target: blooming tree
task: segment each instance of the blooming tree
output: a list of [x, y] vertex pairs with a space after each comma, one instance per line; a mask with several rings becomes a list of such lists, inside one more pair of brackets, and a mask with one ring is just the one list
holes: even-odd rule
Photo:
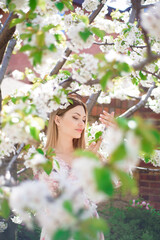
[[[5, 77], [6, 69], [12, 52], [24, 52], [28, 56], [33, 68], [31, 69], [26, 68], [25, 72], [14, 71], [12, 74], [15, 79], [22, 80], [27, 77], [32, 84], [17, 91], [1, 100], [0, 160], [3, 167], [7, 156], [10, 160], [5, 170], [0, 177], [0, 212], [3, 217], [9, 217], [10, 210], [31, 228], [34, 218], [41, 227], [45, 226], [49, 235], [55, 239], [69, 239], [73, 237], [77, 239], [94, 239], [97, 232], [105, 230], [106, 226], [103, 220], [91, 217], [89, 212], [82, 204], [82, 190], [87, 193], [90, 200], [97, 201], [107, 200], [114, 192], [114, 186], [119, 179], [121, 183], [121, 187], [124, 192], [131, 189], [132, 193], [136, 193], [136, 184], [128, 173], [138, 164], [140, 154], [146, 162], [152, 158], [152, 162], [159, 166], [159, 150], [154, 151], [160, 142], [160, 135], [153, 127], [139, 118], [128, 118], [142, 106], [148, 107], [158, 114], [160, 113], [160, 100], [159, 43], [159, 20], [158, 13], [160, 6], [156, 1], [133, 0], [131, 12], [120, 13], [117, 9], [111, 13], [112, 21], [105, 17], [108, 11], [106, 0], [85, 0], [80, 8], [74, 8], [71, 0], [29, 0], [25, 1], [9, 0], [0, 1], [0, 7], [10, 15], [0, 30], [0, 58], [1, 62], [0, 75], [0, 84]], [[54, 198], [45, 184], [41, 181], [30, 180], [20, 184], [16, 182], [12, 175], [12, 168], [18, 157], [23, 157], [25, 169], [31, 168], [35, 171], [40, 168], [45, 172], [46, 176], [52, 174], [52, 164], [56, 165], [53, 148], [43, 153], [43, 148], [45, 144], [45, 130], [48, 120], [48, 114], [59, 108], [66, 108], [68, 104], [68, 96], [71, 92], [86, 96], [90, 96], [87, 105], [89, 113], [96, 101], [100, 103], [110, 103], [112, 98], [125, 99], [138, 98], [140, 102], [116, 119], [117, 128], [110, 127], [106, 129], [104, 125], [96, 123], [88, 127], [88, 140], [89, 144], [102, 138], [102, 143], [99, 150], [103, 162], [94, 154], [88, 151], [77, 151], [77, 160], [74, 161], [73, 170], [79, 172], [80, 183], [70, 189], [70, 183], [63, 172], [56, 178], [59, 183], [60, 192]], [[100, 52], [94, 56], [84, 51], [94, 45], [100, 45]], [[44, 210], [47, 206], [50, 210], [46, 215]]]

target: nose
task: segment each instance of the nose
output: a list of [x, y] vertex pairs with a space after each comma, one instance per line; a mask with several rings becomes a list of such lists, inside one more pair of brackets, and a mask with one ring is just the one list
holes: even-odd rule
[[80, 120], [78, 124], [81, 128], [85, 128], [84, 127], [85, 124], [83, 120]]

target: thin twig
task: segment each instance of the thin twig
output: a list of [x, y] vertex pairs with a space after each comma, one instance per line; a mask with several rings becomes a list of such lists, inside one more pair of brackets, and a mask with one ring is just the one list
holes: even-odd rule
[[145, 105], [152, 92], [152, 91], [156, 86], [155, 81], [149, 89], [144, 99], [142, 97], [141, 99], [137, 104], [130, 108], [125, 112], [118, 117], [123, 117], [127, 118], [131, 116], [132, 114]]
[[[105, 46], [106, 45], [111, 46], [116, 44], [112, 43], [108, 43], [107, 41], [105, 42], [94, 42], [95, 45], [100, 45], [101, 47], [101, 45]], [[147, 48], [147, 45], [141, 45], [143, 46], [135, 45], [130, 45], [130, 48], [141, 48], [139, 49]]]
[[28, 170], [29, 168], [26, 167], [22, 169], [17, 172], [17, 175], [19, 175]]
[[16, 152], [16, 153], [13, 157], [9, 163], [7, 167], [6, 172], [11, 170], [11, 168], [14, 163], [17, 159], [17, 158], [24, 147], [25, 145], [26, 144], [22, 143], [19, 148]]
[[160, 169], [144, 168], [145, 167], [135, 167], [136, 169], [141, 171], [142, 169], [142, 171], [151, 172], [160, 172]]
[[160, 79], [160, 75], [158, 75], [147, 70], [143, 69], [141, 70], [144, 72], [150, 74], [154, 76], [159, 79]]

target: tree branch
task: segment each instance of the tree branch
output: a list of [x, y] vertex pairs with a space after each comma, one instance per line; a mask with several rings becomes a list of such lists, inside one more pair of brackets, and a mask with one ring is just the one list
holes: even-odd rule
[[[68, 48], [66, 48], [63, 59], [60, 61], [58, 61], [58, 62], [50, 73], [50, 77], [51, 76], [55, 74], [58, 74], [59, 70], [62, 68], [65, 63], [67, 59], [70, 55], [72, 52], [73, 51]], [[103, 7], [105, 5], [103, 4], [99, 4], [98, 8], [89, 16], [89, 23], [91, 24], [96, 17], [99, 13]]]
[[155, 4], [156, 3], [152, 4], [141, 5], [140, 9], [144, 9], [149, 7], [153, 7]]
[[151, 62], [155, 61], [160, 58], [160, 54], [156, 54], [156, 55], [151, 54], [150, 56], [141, 62], [137, 64], [135, 64], [131, 67], [133, 67], [135, 71], [140, 70], [142, 70], [144, 67], [145, 66], [148, 64], [153, 63]]
[[132, 9], [129, 20], [130, 23], [134, 23], [135, 19], [139, 20], [138, 19], [138, 17], [141, 6], [141, 0], [131, 0], [132, 4]]
[[119, 116], [119, 117], [123, 117], [127, 118], [131, 116], [132, 114], [145, 105], [152, 92], [153, 89], [157, 87], [156, 86], [155, 81], [149, 89], [144, 99], [143, 96], [140, 101], [135, 105], [129, 109], [124, 113]]
[[8, 66], [9, 61], [11, 57], [12, 52], [16, 44], [16, 40], [15, 39], [11, 39], [9, 42], [7, 49], [7, 50], [3, 59], [1, 68], [0, 69], [0, 86], [1, 84], [1, 83], [4, 77], [6, 70]]
[[88, 112], [89, 115], [91, 113], [92, 109], [97, 101], [98, 98], [101, 92], [101, 90], [96, 93], [91, 95], [87, 101], [86, 103]]
[[12, 167], [12, 166], [15, 162], [17, 159], [17, 158], [25, 145], [26, 144], [22, 143], [19, 148], [16, 152], [17, 153], [13, 156], [6, 169], [5, 178], [6, 182], [5, 185], [10, 185], [14, 183], [14, 182], [11, 175], [10, 171]]
[[8, 42], [12, 37], [15, 31], [16, 27], [14, 27], [10, 28], [10, 23], [12, 20], [13, 19], [19, 17], [16, 15], [12, 13], [14, 12], [10, 13], [8, 17], [0, 31], [0, 63], [2, 62], [3, 56]]

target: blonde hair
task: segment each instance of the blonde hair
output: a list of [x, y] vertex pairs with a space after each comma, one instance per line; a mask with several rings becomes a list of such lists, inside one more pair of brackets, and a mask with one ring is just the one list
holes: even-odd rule
[[[60, 108], [56, 111], [52, 112], [50, 115], [48, 128], [47, 133], [47, 140], [45, 148], [45, 150], [49, 150], [47, 149], [51, 148], [55, 149], [58, 138], [58, 128], [55, 122], [55, 115], [62, 116], [69, 110], [77, 106], [81, 106], [83, 107], [86, 114], [86, 123], [87, 121], [87, 108], [85, 104], [79, 99], [74, 97], [69, 97], [69, 104], [67, 108], [65, 109], [60, 109]], [[73, 145], [74, 149], [81, 148], [81, 149], [85, 149], [85, 128], [82, 133], [80, 138], [78, 139], [73, 139]]]

